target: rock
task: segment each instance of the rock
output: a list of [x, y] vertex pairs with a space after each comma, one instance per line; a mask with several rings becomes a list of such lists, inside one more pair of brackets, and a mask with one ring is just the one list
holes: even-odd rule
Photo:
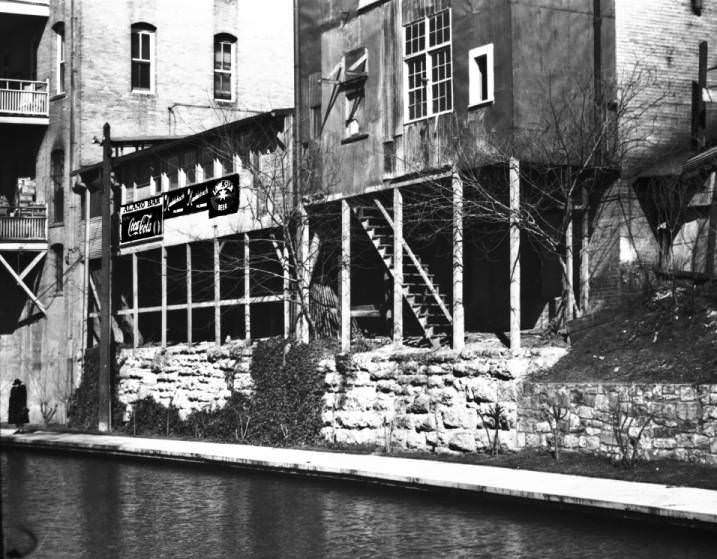
[[449, 440], [449, 449], [462, 452], [475, 452], [477, 448], [474, 434], [470, 432], [460, 432], [452, 435]]
[[420, 394], [414, 398], [410, 405], [407, 409], [407, 412], [417, 414], [424, 414], [429, 412], [431, 407], [431, 402], [428, 396], [424, 394]]

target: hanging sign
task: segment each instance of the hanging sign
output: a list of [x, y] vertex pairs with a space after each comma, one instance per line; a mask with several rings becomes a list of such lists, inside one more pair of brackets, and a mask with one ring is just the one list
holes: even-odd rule
[[120, 238], [120, 244], [126, 244], [141, 241], [143, 242], [162, 238], [163, 232], [163, 207], [164, 203], [163, 196], [162, 195], [127, 204], [122, 207], [121, 215]]
[[239, 205], [239, 176], [235, 174], [223, 178], [214, 180], [207, 183], [209, 196], [209, 217], [212, 218], [237, 212]]

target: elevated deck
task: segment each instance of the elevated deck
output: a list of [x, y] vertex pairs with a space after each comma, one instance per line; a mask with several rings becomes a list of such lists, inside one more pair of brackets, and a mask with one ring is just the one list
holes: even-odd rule
[[6, 251], [21, 250], [38, 250], [47, 247], [48, 234], [47, 229], [48, 222], [46, 205], [30, 205], [22, 207], [12, 208], [8, 206], [0, 206], [0, 250]]

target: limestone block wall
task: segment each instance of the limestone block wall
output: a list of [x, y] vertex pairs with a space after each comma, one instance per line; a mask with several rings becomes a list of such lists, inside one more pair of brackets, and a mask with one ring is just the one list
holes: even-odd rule
[[121, 402], [127, 405], [129, 414], [134, 402], [150, 396], [161, 404], [178, 408], [181, 417], [185, 418], [193, 411], [220, 408], [225, 404], [233, 389], [247, 395], [251, 393], [252, 382], [249, 371], [252, 349], [240, 343], [218, 347], [211, 342], [189, 347], [182, 345], [170, 347], [165, 350], [154, 348], [123, 349], [118, 357], [120, 365], [118, 396]]
[[489, 444], [482, 417], [493, 404], [499, 403], [505, 409], [505, 420], [498, 439], [505, 448], [518, 448], [517, 418], [518, 384], [520, 378], [537, 367], [547, 366], [559, 358], [564, 350], [530, 352], [519, 358], [511, 358], [500, 352], [475, 354], [465, 353], [416, 351], [401, 353], [372, 352], [326, 359], [319, 364], [326, 376], [322, 436], [329, 444], [378, 446], [443, 453], [473, 452]]
[[569, 401], [567, 415], [562, 423], [562, 447], [567, 449], [611, 456], [617, 456], [619, 449], [613, 431], [613, 420], [617, 403], [621, 402], [628, 415], [635, 418], [629, 431], [634, 436], [647, 418], [652, 417], [642, 435], [639, 457], [650, 459], [668, 458], [712, 464], [717, 464], [717, 385], [661, 384], [537, 384], [525, 383], [518, 404], [517, 440], [520, 447], [546, 447], [552, 439], [550, 425], [545, 413], [545, 395], [562, 394], [565, 402]]

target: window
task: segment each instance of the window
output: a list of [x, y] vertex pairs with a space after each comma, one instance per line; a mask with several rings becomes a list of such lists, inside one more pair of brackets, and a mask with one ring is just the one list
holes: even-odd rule
[[346, 53], [343, 60], [344, 74], [344, 80], [341, 85], [345, 98], [344, 123], [345, 128], [344, 139], [357, 139], [366, 137], [365, 130], [366, 125], [365, 118], [365, 85], [368, 75], [368, 53], [366, 47], [360, 47]]
[[451, 24], [450, 11], [447, 9], [404, 26], [404, 103], [408, 122], [443, 113], [452, 111], [453, 105], [451, 42]]
[[53, 188], [53, 218], [55, 223], [62, 223], [64, 219], [64, 160], [65, 156], [64, 151], [60, 149], [56, 149], [51, 152], [51, 180]]
[[59, 94], [64, 93], [65, 89], [65, 34], [64, 23], [59, 22], [53, 28], [55, 33], [56, 41], [56, 93]]
[[236, 38], [228, 34], [220, 34], [215, 36], [214, 45], [214, 99], [219, 100], [229, 101], [233, 100], [232, 74], [233, 58], [233, 51]]
[[64, 252], [62, 244], [54, 244], [52, 247], [53, 260], [55, 276], [55, 293], [59, 294], [63, 292], [64, 284]]
[[131, 38], [131, 89], [134, 91], [143, 91], [152, 92], [154, 88], [153, 62], [155, 27], [148, 24], [141, 23], [132, 25]]
[[469, 72], [469, 107], [476, 106], [494, 101], [494, 85], [493, 44], [489, 44], [477, 48], [471, 49], [468, 56]]

